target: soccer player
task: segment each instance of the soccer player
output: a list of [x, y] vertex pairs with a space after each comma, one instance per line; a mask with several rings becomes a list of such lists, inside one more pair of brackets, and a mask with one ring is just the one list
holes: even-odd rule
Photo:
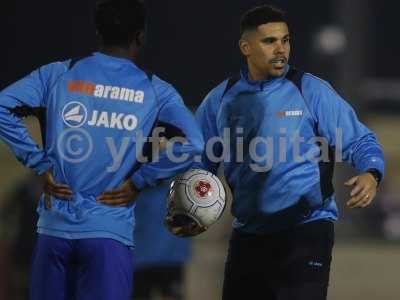
[[[77, 299], [128, 300], [131, 295], [133, 264], [132, 255], [134, 220], [134, 200], [140, 190], [147, 186], [154, 186], [159, 180], [171, 177], [190, 168], [194, 156], [202, 152], [203, 146], [202, 136], [194, 117], [184, 105], [182, 99], [172, 86], [154, 75], [145, 72], [136, 64], [143, 45], [145, 22], [145, 12], [142, 4], [134, 0], [110, 0], [98, 4], [96, 11], [96, 27], [102, 41], [100, 51], [79, 59], [52, 63], [39, 68], [26, 77], [8, 87], [0, 93], [0, 137], [11, 149], [19, 161], [43, 177], [45, 193], [38, 204], [38, 237], [33, 257], [30, 290], [30, 299], [35, 300], [49, 300], [66, 299], [66, 284], [71, 265], [76, 266], [75, 295]], [[162, 126], [166, 137], [180, 137], [180, 142], [173, 143], [156, 159], [146, 162], [143, 156], [144, 138], [150, 136], [156, 126]], [[42, 150], [30, 136], [21, 118], [32, 113], [40, 115], [44, 145]]]
[[191, 241], [186, 238], [180, 238], [173, 235], [166, 229], [163, 222], [166, 215], [166, 200], [169, 191], [170, 181], [166, 180], [163, 183], [156, 187], [143, 190], [139, 195], [136, 202], [135, 215], [136, 222], [134, 236], [135, 241], [134, 258], [135, 263], [134, 274], [134, 300], [148, 300], [155, 299], [157, 295], [165, 300], [184, 300], [185, 266], [189, 260], [191, 255]]
[[384, 160], [381, 148], [372, 132], [360, 122], [351, 106], [337, 94], [329, 84], [316, 76], [297, 70], [288, 64], [290, 52], [290, 35], [284, 12], [271, 6], [261, 6], [250, 10], [243, 15], [241, 22], [240, 50], [247, 62], [240, 74], [224, 81], [212, 90], [203, 101], [196, 114], [206, 141], [217, 138], [229, 141], [206, 146], [208, 154], [204, 158], [205, 167], [215, 173], [219, 163], [216, 158], [223, 157], [225, 174], [233, 193], [232, 213], [234, 217], [233, 230], [226, 263], [223, 292], [223, 300], [242, 299], [288, 299], [293, 300], [308, 299], [319, 300], [326, 299], [334, 234], [334, 223], [338, 215], [332, 183], [334, 159], [346, 161], [359, 171], [359, 175], [349, 179], [344, 185], [351, 187], [350, 198], [346, 205], [351, 208], [367, 207], [375, 197], [378, 185], [384, 174]]

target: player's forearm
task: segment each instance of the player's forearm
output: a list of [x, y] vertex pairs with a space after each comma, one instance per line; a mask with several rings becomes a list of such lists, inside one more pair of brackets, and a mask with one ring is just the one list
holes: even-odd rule
[[32, 169], [38, 174], [41, 174], [48, 170], [51, 166], [50, 160], [46, 157], [46, 153], [39, 147], [31, 137], [28, 131], [20, 119], [14, 116], [6, 106], [2, 103], [0, 106], [0, 139], [4, 141], [8, 145], [15, 156], [23, 165]]
[[384, 158], [383, 151], [381, 146], [376, 139], [374, 134], [371, 133], [359, 139], [352, 147], [352, 163], [355, 168], [360, 171], [365, 172], [368, 170], [373, 169], [377, 170], [380, 174], [382, 179], [384, 175]]
[[201, 155], [203, 149], [203, 145], [200, 141], [196, 143], [187, 143], [183, 145], [175, 144], [171, 145], [164, 150], [155, 161], [145, 164], [136, 172], [132, 175], [132, 180], [137, 188], [141, 189], [148, 186], [155, 186], [161, 180], [171, 178], [178, 174], [183, 172], [190, 168], [193, 164], [195, 157]]

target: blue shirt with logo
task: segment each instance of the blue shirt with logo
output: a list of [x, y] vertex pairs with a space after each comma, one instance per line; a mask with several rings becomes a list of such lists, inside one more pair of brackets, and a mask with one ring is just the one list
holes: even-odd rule
[[383, 152], [373, 132], [360, 122], [351, 106], [335, 92], [328, 83], [308, 73], [303, 74], [299, 83], [300, 88], [287, 76], [290, 69], [288, 65], [283, 76], [262, 81], [253, 81], [248, 78], [248, 72], [246, 68], [242, 71], [240, 78], [229, 88], [227, 79], [213, 89], [206, 97], [197, 111], [196, 115], [206, 141], [212, 139], [221, 141], [207, 147], [212, 154], [203, 156], [202, 166], [215, 174], [222, 158], [226, 178], [233, 192], [232, 213], [234, 217], [234, 227], [241, 231], [255, 233], [268, 233], [286, 229], [292, 226], [319, 219], [336, 220], [338, 215], [334, 194], [325, 192], [332, 182], [327, 182], [326, 169], [321, 162], [332, 163], [331, 150], [338, 161], [342, 160], [349, 163], [361, 173], [373, 168], [383, 176], [384, 170]]
[[[115, 239], [129, 246], [133, 245], [134, 204], [124, 207], [111, 207], [96, 202], [96, 197], [106, 191], [116, 189], [126, 178], [131, 178], [136, 186], [141, 189], [147, 186], [155, 186], [159, 180], [171, 177], [189, 168], [195, 156], [203, 151], [203, 138], [192, 114], [185, 106], [177, 91], [169, 84], [154, 75], [148, 75], [131, 61], [96, 52], [89, 56], [76, 61], [55, 62], [41, 67], [5, 89], [0, 94], [0, 137], [11, 149], [19, 161], [39, 174], [51, 169], [57, 182], [66, 184], [73, 190], [73, 197], [69, 202], [52, 197], [52, 208], [47, 210], [44, 206], [43, 195], [38, 206], [38, 232], [62, 238], [73, 239], [97, 237]], [[168, 152], [178, 158], [186, 154], [186, 159], [177, 161], [169, 159], [166, 151], [162, 152], [158, 158], [147, 162], [141, 153], [145, 145], [145, 138], [149, 136], [157, 124], [163, 124], [163, 128], [168, 128], [184, 137], [184, 142], [174, 144]], [[30, 114], [40, 115], [44, 145], [43, 150], [31, 137], [21, 119]]]

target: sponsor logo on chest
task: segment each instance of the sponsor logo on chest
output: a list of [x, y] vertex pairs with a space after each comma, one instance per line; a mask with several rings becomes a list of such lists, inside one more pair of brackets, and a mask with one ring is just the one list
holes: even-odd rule
[[139, 90], [131, 89], [123, 87], [113, 86], [98, 84], [81, 80], [72, 80], [67, 82], [67, 86], [68, 92], [72, 92], [86, 95], [91, 96], [98, 98], [103, 98], [107, 99], [124, 101], [137, 103], [142, 104], [144, 100], [145, 95], [143, 90]]
[[281, 111], [276, 113], [277, 116], [281, 118], [286, 117], [299, 117], [303, 115], [303, 111], [301, 110], [295, 110], [291, 111]]
[[138, 120], [136, 116], [132, 114], [127, 114], [114, 112], [93, 110], [89, 116], [87, 108], [81, 103], [76, 101], [72, 101], [65, 105], [62, 112], [62, 118], [65, 124], [69, 127], [74, 128], [78, 128], [86, 124], [89, 126], [131, 131], [137, 128], [138, 124]]

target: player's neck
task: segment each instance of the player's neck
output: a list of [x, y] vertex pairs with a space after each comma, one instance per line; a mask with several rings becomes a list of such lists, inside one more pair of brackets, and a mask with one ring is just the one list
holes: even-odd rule
[[139, 57], [138, 53], [129, 49], [121, 48], [122, 47], [108, 46], [101, 46], [99, 50], [101, 52], [107, 55], [130, 60], [134, 63], [137, 64]]
[[252, 65], [248, 63], [248, 78], [252, 81], [261, 81], [269, 79], [269, 75], [262, 72], [261, 72], [256, 68]]

